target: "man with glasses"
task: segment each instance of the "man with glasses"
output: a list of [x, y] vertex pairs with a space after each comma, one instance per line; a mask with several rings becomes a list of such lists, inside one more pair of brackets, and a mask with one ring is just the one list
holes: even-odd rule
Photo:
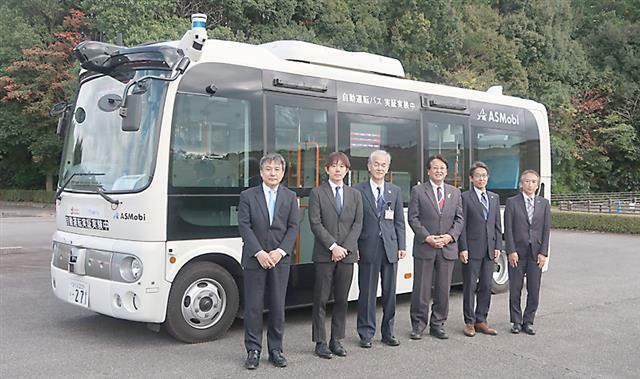
[[477, 332], [489, 335], [497, 335], [497, 331], [487, 323], [487, 319], [491, 298], [492, 277], [495, 269], [494, 260], [498, 258], [502, 247], [502, 234], [500, 216], [500, 203], [498, 194], [487, 191], [486, 187], [489, 177], [489, 168], [482, 162], [475, 162], [470, 169], [470, 179], [473, 187], [462, 194], [463, 211], [465, 222], [459, 240], [459, 258], [462, 263], [463, 279], [463, 314], [465, 325], [463, 332], [467, 337], [474, 337]]
[[[410, 338], [416, 340], [421, 339], [424, 329], [429, 325], [429, 334], [439, 339], [449, 338], [444, 328], [448, 315], [449, 296], [453, 270], [455, 262], [458, 258], [457, 240], [462, 230], [464, 221], [463, 216], [461, 194], [458, 189], [444, 182], [447, 175], [448, 164], [445, 158], [439, 155], [429, 157], [427, 163], [429, 182], [417, 185], [412, 188], [408, 212], [408, 222], [414, 233], [413, 253], [414, 261], [414, 279], [410, 310], [412, 329]], [[430, 319], [429, 316], [429, 306], [433, 298]]]
[[[547, 259], [549, 243], [551, 218], [549, 201], [543, 197], [536, 195], [539, 184], [539, 174], [533, 170], [526, 170], [521, 174], [520, 181], [521, 193], [508, 199], [506, 205], [504, 216], [506, 251], [508, 252], [509, 268], [510, 318], [512, 324], [511, 333], [518, 334], [521, 330], [530, 335], [537, 333], [533, 327], [535, 315], [539, 304], [539, 295], [542, 271]], [[521, 294], [525, 275], [527, 279], [527, 294], [526, 307], [523, 314], [521, 310]]]
[[286, 168], [285, 160], [281, 155], [272, 153], [264, 156], [259, 162], [262, 184], [243, 191], [240, 195], [238, 211], [238, 228], [243, 241], [242, 258], [244, 289], [244, 307], [245, 347], [247, 351], [245, 367], [251, 370], [256, 369], [259, 365], [262, 343], [262, 331], [265, 293], [268, 299], [269, 318], [267, 336], [269, 359], [275, 367], [285, 367], [287, 362], [283, 354], [283, 341], [285, 314], [285, 302], [291, 259], [299, 227], [299, 210], [296, 194], [281, 184]]
[[360, 348], [371, 348], [376, 329], [376, 298], [379, 279], [381, 279], [383, 314], [381, 326], [382, 343], [389, 346], [398, 346], [400, 343], [394, 334], [394, 326], [396, 306], [396, 281], [398, 260], [405, 257], [405, 227], [402, 195], [400, 187], [385, 181], [385, 176], [389, 170], [391, 156], [385, 150], [376, 150], [370, 154], [367, 166], [371, 177], [369, 181], [358, 184], [354, 187], [361, 192], [363, 201], [363, 226], [358, 243], [360, 259], [358, 263], [358, 280], [359, 288], [357, 330], [360, 337]]

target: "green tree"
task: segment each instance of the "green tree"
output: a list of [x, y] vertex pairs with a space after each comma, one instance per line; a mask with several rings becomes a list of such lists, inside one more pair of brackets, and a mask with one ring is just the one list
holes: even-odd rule
[[[79, 68], [71, 51], [83, 38], [81, 29], [87, 26], [82, 12], [72, 9], [64, 18], [61, 30], [53, 33], [51, 42], [45, 47], [26, 48], [22, 50], [23, 59], [16, 61], [5, 69], [7, 75], [0, 77], [0, 95], [3, 102], [13, 104], [1, 115], [7, 122], [0, 137], [9, 141], [9, 149], [13, 149], [13, 153], [20, 153], [15, 150], [27, 147], [27, 151], [16, 155], [23, 158], [30, 157], [34, 168], [46, 177], [46, 190], [53, 190], [53, 176], [57, 170], [61, 148], [61, 142], [55, 135], [55, 120], [48, 116], [48, 111], [54, 103], [70, 99], [76, 86], [76, 74]], [[8, 150], [2, 154], [10, 154]]]

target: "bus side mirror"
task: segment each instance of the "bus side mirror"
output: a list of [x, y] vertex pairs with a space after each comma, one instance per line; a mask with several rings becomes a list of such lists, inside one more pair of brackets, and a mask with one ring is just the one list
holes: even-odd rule
[[120, 108], [119, 112], [122, 119], [121, 127], [122, 131], [133, 131], [131, 132], [139, 131], [141, 125], [142, 107], [142, 94], [131, 94], [126, 97], [126, 102], [125, 107]]
[[61, 137], [59, 138], [64, 138], [66, 134], [67, 129], [70, 119], [70, 113], [69, 111], [65, 111], [58, 119], [56, 131], [57, 136]]
[[70, 120], [71, 113], [70, 111], [71, 105], [65, 102], [61, 102], [52, 106], [49, 112], [49, 116], [59, 116], [57, 124], [56, 133], [59, 137], [63, 138], [66, 134], [67, 126]]

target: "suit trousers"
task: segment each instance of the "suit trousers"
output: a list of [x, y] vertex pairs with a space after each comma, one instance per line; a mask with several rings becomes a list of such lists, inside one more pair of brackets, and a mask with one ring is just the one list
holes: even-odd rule
[[[539, 303], [539, 296], [541, 281], [542, 271], [537, 265], [531, 251], [530, 245], [527, 252], [522, 253], [518, 252], [519, 258], [517, 267], [513, 268], [510, 264], [508, 268], [509, 276], [509, 284], [510, 322], [517, 324], [533, 324], [535, 316]], [[526, 306], [523, 317], [521, 309], [521, 294], [525, 276], [527, 284], [527, 295]]]
[[265, 294], [269, 311], [268, 316], [268, 324], [267, 339], [269, 351], [276, 350], [283, 351], [283, 339], [285, 319], [285, 301], [290, 265], [277, 264], [274, 268], [268, 270], [264, 269], [245, 269], [243, 278], [244, 284], [244, 309], [245, 347], [247, 351], [252, 350], [261, 351], [262, 343], [262, 333], [263, 317]]
[[331, 323], [331, 340], [342, 340], [345, 336], [345, 328], [349, 289], [350, 289], [353, 273], [353, 263], [331, 262], [314, 262], [315, 273], [314, 294], [312, 313], [312, 338], [313, 342], [326, 342], [325, 320], [326, 310], [326, 306], [332, 293], [334, 301]]
[[374, 262], [358, 263], [358, 278], [359, 290], [357, 324], [357, 330], [360, 338], [374, 338], [376, 327], [376, 299], [378, 283], [378, 279], [381, 278], [383, 313], [381, 328], [382, 338], [394, 336], [394, 328], [396, 305], [396, 289], [397, 263], [390, 263], [382, 245], [382, 240], [380, 240], [377, 255], [378, 259]]
[[465, 324], [470, 324], [486, 322], [490, 306], [493, 275], [495, 268], [495, 262], [485, 255], [482, 259], [469, 259], [467, 264], [462, 264], [463, 282], [463, 315]]
[[[424, 259], [414, 258], [414, 276], [413, 289], [411, 297], [410, 314], [411, 322], [413, 330], [422, 332], [428, 323], [433, 328], [443, 327], [448, 315], [449, 297], [452, 277], [455, 261], [445, 259], [441, 251], [437, 251], [435, 259]], [[428, 319], [429, 307], [432, 298], [433, 301], [430, 320]]]

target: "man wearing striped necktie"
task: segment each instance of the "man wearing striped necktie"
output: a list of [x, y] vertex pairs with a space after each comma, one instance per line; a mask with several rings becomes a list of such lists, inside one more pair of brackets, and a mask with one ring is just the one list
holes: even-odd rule
[[[526, 170], [521, 174], [520, 181], [521, 193], [508, 199], [506, 205], [504, 216], [506, 252], [508, 252], [509, 266], [510, 318], [512, 324], [511, 333], [518, 334], [522, 330], [531, 336], [536, 333], [533, 325], [535, 316], [539, 303], [539, 295], [542, 271], [547, 259], [549, 244], [551, 215], [549, 201], [543, 197], [536, 195], [539, 184], [539, 174], [533, 170]], [[521, 295], [525, 274], [527, 278], [527, 296], [526, 307], [523, 314], [521, 310]]]
[[463, 332], [467, 337], [473, 337], [478, 332], [490, 335], [496, 335], [498, 331], [487, 324], [487, 317], [490, 306], [493, 275], [495, 266], [493, 261], [499, 257], [502, 246], [502, 233], [500, 215], [500, 203], [498, 195], [485, 189], [489, 178], [489, 168], [482, 162], [475, 162], [470, 169], [470, 180], [472, 184], [472, 188], [462, 194], [463, 210], [465, 222], [459, 241], [459, 258], [462, 263], [463, 279], [463, 314], [465, 325]]
[[[413, 253], [414, 263], [414, 277], [410, 311], [412, 330], [410, 336], [413, 340], [421, 339], [426, 326], [430, 325], [429, 334], [439, 339], [449, 338], [444, 328], [448, 315], [449, 295], [454, 265], [458, 257], [457, 241], [464, 224], [461, 195], [459, 189], [445, 183], [448, 164], [445, 158], [439, 155], [434, 155], [427, 160], [429, 182], [417, 185], [412, 188], [408, 212], [408, 222], [414, 233]], [[431, 314], [429, 318], [429, 307], [432, 299]]]

